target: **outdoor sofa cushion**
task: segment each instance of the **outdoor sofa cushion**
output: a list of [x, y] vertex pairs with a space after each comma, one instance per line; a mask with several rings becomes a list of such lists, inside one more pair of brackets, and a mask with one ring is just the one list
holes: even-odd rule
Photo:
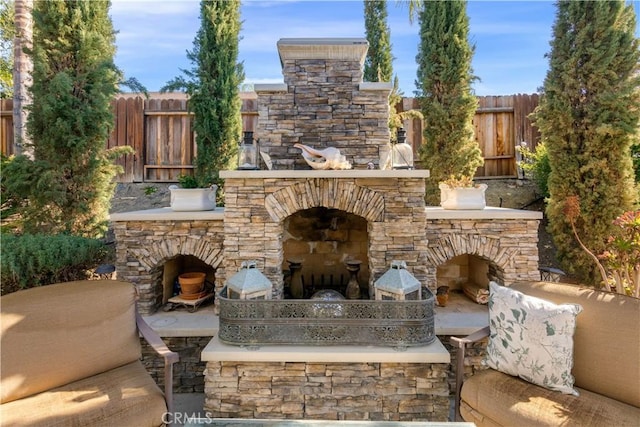
[[640, 408], [640, 299], [614, 293], [599, 291], [591, 287], [569, 284], [545, 282], [514, 283], [511, 288], [535, 297], [542, 298], [557, 304], [570, 302], [580, 304], [584, 310], [576, 317], [576, 330], [574, 334], [574, 365], [572, 371], [575, 381], [575, 386]]
[[[163, 395], [140, 361], [132, 363], [41, 393], [0, 405], [0, 417], [3, 426], [36, 426], [41, 427], [74, 425], [79, 426], [134, 426], [139, 427], [160, 425], [162, 421], [158, 415], [167, 412]], [[117, 408], [117, 412], [113, 415], [112, 408]]]
[[[161, 339], [135, 311], [136, 292], [134, 284], [109, 280], [95, 280], [63, 283], [34, 288], [2, 296], [0, 300], [1, 345], [0, 360], [0, 388], [1, 392], [0, 423], [4, 426], [97, 426], [101, 425], [142, 427], [164, 425], [163, 416], [172, 409], [173, 364], [179, 359], [178, 354], [169, 350]], [[164, 359], [165, 394], [161, 391], [140, 361], [141, 349], [139, 333]]]
[[640, 419], [640, 408], [635, 407], [583, 389], [578, 389], [580, 396], [574, 396], [547, 389], [497, 371], [490, 369], [474, 374], [474, 381], [469, 381], [462, 390], [460, 411], [465, 421], [473, 422], [478, 426], [519, 426], [536, 427], [543, 426], [584, 427], [622, 426], [637, 427]]
[[640, 322], [640, 299], [614, 293], [598, 291], [590, 287], [562, 283], [540, 282], [528, 282], [511, 285], [512, 289], [559, 304], [568, 303], [579, 304], [584, 309], [576, 318], [576, 329], [574, 335], [574, 366], [572, 371], [575, 378], [575, 386], [581, 396], [573, 396], [546, 389], [493, 369], [477, 372], [462, 383], [466, 345], [478, 341], [489, 334], [489, 326], [464, 338], [452, 337], [452, 343], [458, 347], [456, 387], [461, 398], [460, 413], [465, 421], [472, 421], [478, 426], [581, 426], [638, 426], [640, 415], [640, 336], [637, 329]]
[[0, 403], [9, 402], [95, 375], [138, 360], [142, 354], [135, 321], [135, 288], [129, 283], [114, 281], [107, 283], [95, 281], [77, 281], [29, 289], [2, 296], [1, 317], [2, 349], [0, 353], [1, 379]]

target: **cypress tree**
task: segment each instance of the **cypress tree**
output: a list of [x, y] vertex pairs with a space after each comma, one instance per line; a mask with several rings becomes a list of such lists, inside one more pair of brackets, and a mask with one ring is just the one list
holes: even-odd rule
[[546, 211], [549, 219], [549, 228], [558, 249], [558, 257], [566, 271], [576, 274], [584, 281], [594, 283], [598, 276], [594, 264], [587, 254], [578, 247], [564, 212], [565, 201], [574, 195], [579, 199], [581, 215], [575, 223], [578, 234], [588, 248], [597, 255], [605, 250], [607, 238], [613, 230], [612, 221], [623, 212], [632, 209], [637, 199], [630, 151], [633, 144], [638, 142], [638, 133], [640, 96], [639, 41], [634, 35], [636, 22], [633, 6], [621, 0], [595, 2], [581, 1], [558, 1], [549, 58], [550, 67], [545, 79], [540, 103], [534, 115], [535, 123], [547, 148], [551, 170], [548, 184], [550, 195]]
[[33, 60], [33, 84], [30, 89], [33, 101], [27, 123], [27, 130], [33, 145], [34, 160], [19, 155], [3, 174], [12, 193], [28, 195], [29, 205], [24, 213], [24, 231], [53, 233], [62, 232], [93, 237], [102, 235], [106, 230], [108, 210], [114, 187], [112, 180], [118, 170], [113, 161], [122, 150], [108, 151], [105, 147], [113, 125], [113, 114], [110, 102], [119, 91], [118, 85], [122, 75], [113, 62], [115, 51], [115, 35], [109, 15], [110, 2], [102, 0], [82, 1], [47, 0], [35, 2], [33, 11], [34, 29], [34, 43], [30, 54]]
[[14, 63], [13, 52], [14, 39], [16, 31], [15, 28], [15, 17], [13, 0], [0, 0], [0, 98], [11, 98], [13, 95], [13, 75], [12, 77]]
[[203, 188], [214, 183], [221, 184], [218, 177], [219, 171], [231, 168], [234, 162], [242, 131], [241, 106], [239, 95], [239, 87], [244, 78], [242, 63], [238, 63], [240, 20], [240, 0], [203, 0], [200, 4], [200, 27], [193, 43], [193, 50], [186, 53], [193, 66], [191, 70], [183, 70], [184, 75], [171, 80], [162, 90], [171, 90], [184, 89], [189, 97], [189, 110], [194, 113], [193, 129], [196, 136], [197, 155], [194, 161], [196, 182]]
[[454, 175], [473, 177], [477, 168], [483, 164], [481, 151], [475, 139], [472, 122], [478, 103], [470, 88], [474, 78], [471, 64], [474, 48], [468, 41], [469, 25], [465, 1], [451, 0], [449, 1], [424, 1], [419, 17], [420, 25], [420, 45], [416, 60], [418, 64], [416, 85], [418, 89], [416, 93], [424, 119], [423, 144], [420, 148], [420, 158], [425, 167], [430, 170], [431, 176], [426, 182], [426, 200], [428, 204], [439, 205], [438, 183]]
[[[391, 50], [392, 48], [390, 40], [390, 29], [387, 23], [387, 6], [385, 0], [364, 0], [365, 32], [369, 47], [365, 60], [364, 69], [364, 80], [372, 82], [391, 82], [393, 74], [393, 58]], [[393, 80], [393, 86], [389, 98], [390, 113], [389, 120], [389, 126], [391, 135], [391, 139], [395, 141], [397, 137], [397, 129], [402, 126], [402, 118], [396, 111], [396, 106], [402, 99], [402, 95], [399, 90], [399, 83], [396, 76]]]
[[391, 51], [390, 34], [390, 30], [387, 21], [388, 14], [385, 0], [364, 0], [365, 32], [369, 45], [364, 66], [364, 80], [371, 82], [390, 82], [393, 74], [392, 63], [393, 59]]

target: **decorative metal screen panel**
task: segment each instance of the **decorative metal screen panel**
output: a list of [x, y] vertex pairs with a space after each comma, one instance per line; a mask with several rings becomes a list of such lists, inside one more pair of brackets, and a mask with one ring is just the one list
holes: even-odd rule
[[410, 346], [423, 346], [435, 341], [434, 322], [434, 296], [428, 289], [424, 290], [423, 299], [414, 301], [338, 300], [331, 301], [304, 299], [266, 300], [250, 300], [228, 299], [226, 286], [218, 296], [220, 309], [219, 318], [219, 338], [222, 342], [233, 345], [254, 346], [279, 344], [300, 345], [370, 345], [391, 346], [399, 349]]

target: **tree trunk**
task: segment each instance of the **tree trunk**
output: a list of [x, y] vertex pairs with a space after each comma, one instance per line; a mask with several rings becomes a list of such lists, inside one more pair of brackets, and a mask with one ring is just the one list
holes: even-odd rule
[[31, 14], [33, 6], [33, 0], [15, 0], [15, 16], [16, 36], [14, 42], [14, 59], [13, 78], [14, 86], [13, 109], [14, 142], [13, 149], [13, 154], [17, 155], [22, 154], [33, 156], [33, 151], [29, 146], [29, 140], [26, 130], [26, 125], [28, 112], [24, 107], [31, 103], [31, 98], [28, 88], [32, 83], [32, 75], [33, 65], [30, 56], [24, 52], [24, 48], [31, 48], [32, 44], [32, 32], [33, 23]]

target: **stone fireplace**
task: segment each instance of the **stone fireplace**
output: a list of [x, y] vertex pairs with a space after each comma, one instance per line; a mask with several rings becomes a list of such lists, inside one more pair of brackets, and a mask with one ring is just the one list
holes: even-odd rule
[[[426, 170], [380, 170], [381, 160], [388, 154], [389, 83], [362, 82], [362, 67], [368, 44], [364, 39], [282, 39], [278, 45], [285, 83], [255, 86], [259, 117], [254, 135], [272, 161], [273, 169], [221, 171], [225, 192], [224, 208], [201, 212], [175, 212], [168, 208], [113, 214], [111, 218], [116, 236], [116, 265], [118, 278], [137, 284], [140, 312], [150, 315], [171, 297], [176, 276], [187, 269], [204, 270], [219, 292], [244, 261], [253, 260], [273, 284], [272, 299], [283, 299], [287, 294], [285, 287], [290, 258], [301, 261], [305, 286], [316, 289], [345, 280], [347, 259], [362, 261], [358, 278], [364, 298], [373, 296], [373, 283], [397, 260], [405, 261], [409, 272], [432, 292], [443, 283], [455, 289], [467, 280], [483, 285], [492, 279], [507, 286], [518, 281], [539, 279], [537, 241], [540, 213], [488, 207], [478, 211], [449, 211], [424, 205]], [[404, 420], [445, 421], [449, 411], [447, 375], [449, 354], [439, 340], [401, 352], [377, 346], [279, 346], [272, 346], [254, 351], [223, 344], [215, 335], [200, 355], [205, 363], [205, 409], [215, 417]], [[354, 167], [350, 170], [310, 170], [295, 143], [317, 148], [336, 147]]]
[[[316, 288], [330, 282], [343, 281], [346, 274], [345, 259], [356, 259], [362, 262], [359, 278], [361, 288], [372, 296], [371, 286], [389, 267], [393, 260], [405, 260], [409, 270], [423, 285], [433, 291], [441, 283], [455, 288], [462, 279], [485, 283], [491, 280], [507, 285], [516, 281], [538, 279], [537, 232], [540, 213], [493, 208], [477, 211], [451, 211], [425, 206], [423, 195], [427, 170], [369, 170], [367, 165], [377, 168], [388, 149], [388, 98], [391, 84], [362, 82], [362, 66], [368, 45], [365, 39], [283, 39], [278, 44], [285, 84], [255, 85], [259, 114], [255, 135], [262, 150], [272, 158], [273, 170], [243, 171], [221, 171], [225, 183], [225, 207], [203, 212], [173, 212], [168, 208], [111, 215], [117, 242], [117, 270], [119, 278], [133, 282], [138, 286], [140, 311], [151, 314], [172, 296], [173, 282], [179, 273], [193, 268], [205, 269], [219, 291], [226, 279], [237, 272], [243, 261], [256, 260], [259, 268], [274, 284], [273, 298], [283, 298], [289, 258], [301, 259], [304, 282]], [[312, 170], [305, 164], [295, 143], [307, 144], [315, 148], [338, 147], [353, 166], [353, 170]]]

